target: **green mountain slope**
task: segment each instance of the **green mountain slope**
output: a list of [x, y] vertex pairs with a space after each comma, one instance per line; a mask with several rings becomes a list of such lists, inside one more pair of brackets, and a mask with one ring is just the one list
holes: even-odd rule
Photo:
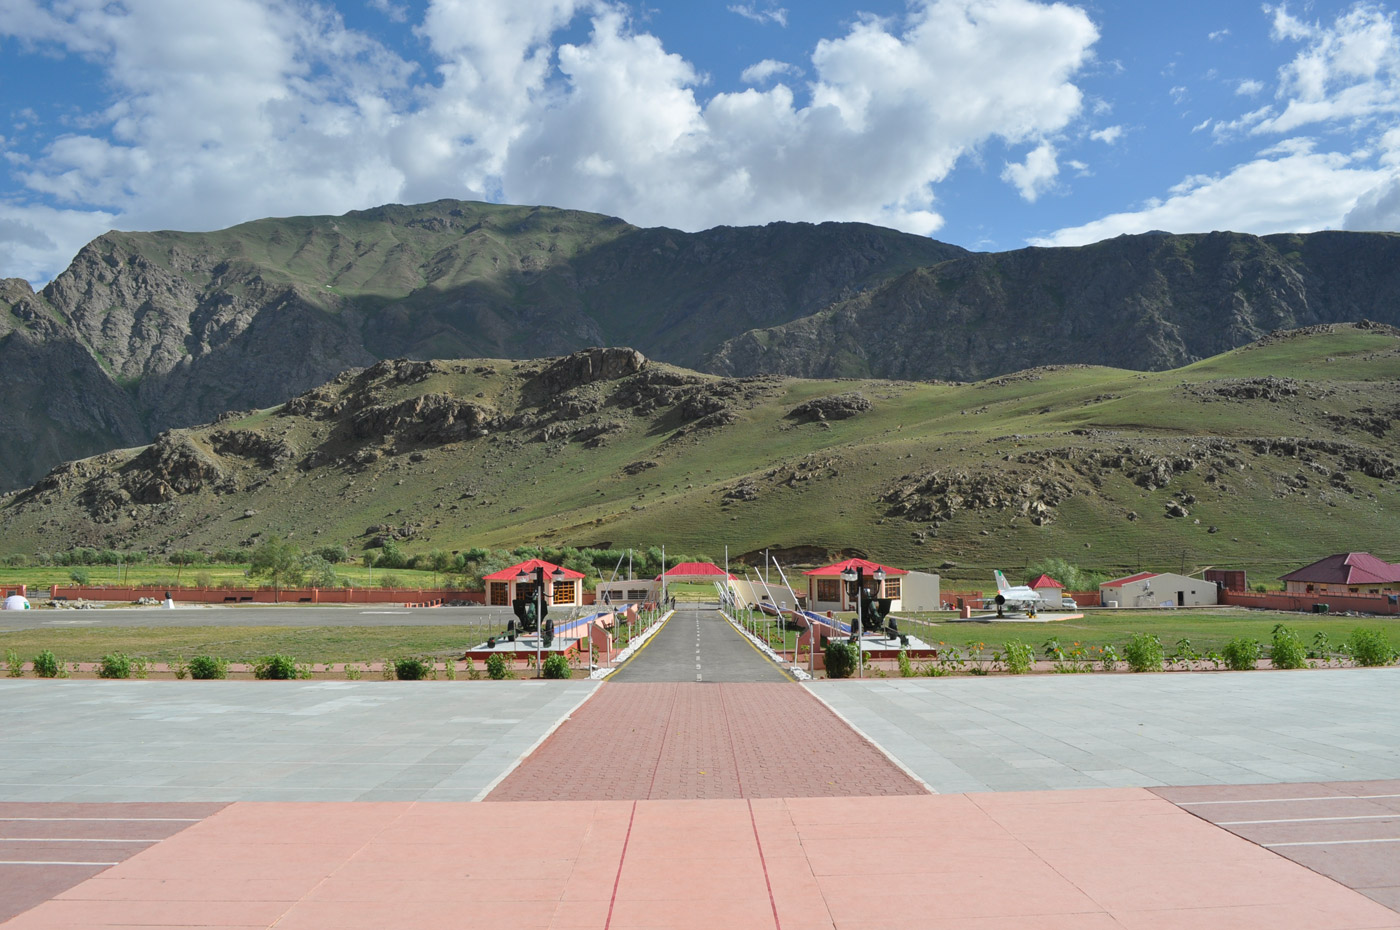
[[[731, 334], [793, 320], [915, 267], [966, 253], [951, 245], [861, 224], [775, 224], [761, 228], [718, 228], [693, 235], [665, 229], [641, 230], [612, 217], [548, 208], [442, 201], [418, 206], [388, 206], [339, 216], [270, 218], [211, 233], [109, 233], [86, 245], [69, 268], [36, 295], [21, 281], [5, 281], [0, 294], [0, 340], [25, 308], [55, 324], [21, 345], [0, 346], [0, 361], [24, 355], [36, 340], [88, 353], [93, 371], [119, 390], [89, 393], [95, 419], [139, 425], [128, 441], [146, 441], [159, 430], [206, 421], [230, 409], [265, 408], [343, 372], [387, 357], [535, 357], [566, 353], [591, 345], [624, 343], [680, 364], [694, 364]], [[42, 434], [31, 448], [32, 463], [0, 464], [0, 489], [31, 481], [57, 461], [50, 448], [81, 456], [103, 447], [84, 443], [82, 424], [57, 416], [25, 424]], [[22, 423], [0, 410], [0, 430], [11, 431]], [[41, 389], [65, 394], [67, 384], [57, 377]]]
[[1121, 237], [1082, 247], [969, 255], [909, 272], [895, 280], [807, 317], [728, 339], [701, 367], [721, 373], [773, 372], [807, 377], [852, 376], [974, 379], [1036, 365], [1079, 362], [1148, 371], [1176, 367], [1254, 341], [1275, 330], [1367, 319], [1400, 325], [1400, 234], [1331, 232], [1259, 237], [1222, 232], [1198, 235], [1151, 234]]
[[1346, 325], [1283, 334], [1179, 369], [1150, 373], [1084, 366], [1040, 368], [970, 384], [709, 376], [648, 360], [630, 349], [598, 349], [552, 360], [388, 361], [348, 374], [279, 406], [160, 436], [156, 444], [68, 463], [0, 506], [0, 529], [12, 551], [91, 546], [177, 548], [253, 543], [267, 533], [363, 548], [396, 537], [410, 552], [540, 542], [638, 547], [662, 542], [686, 552], [741, 555], [770, 547], [811, 558], [856, 551], [912, 568], [957, 563], [944, 573], [982, 583], [992, 567], [1015, 568], [1049, 555], [1103, 570], [1231, 565], [1265, 573], [1341, 549], [1369, 549], [1384, 558], [1400, 559], [1393, 532], [1400, 514], [1400, 330]]

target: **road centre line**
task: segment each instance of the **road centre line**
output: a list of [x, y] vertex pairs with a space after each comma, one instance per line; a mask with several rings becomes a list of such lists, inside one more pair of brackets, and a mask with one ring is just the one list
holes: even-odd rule
[[1384, 838], [1349, 840], [1323, 841], [1293, 842], [1266, 844], [1260, 844], [1265, 848], [1274, 849], [1272, 848], [1303, 846], [1350, 845], [1387, 843], [1400, 843], [1400, 837], [1394, 838]]
[[1380, 820], [1400, 820], [1400, 811], [1382, 815], [1370, 815], [1276, 819], [1225, 821], [1214, 822], [1217, 826], [1263, 824], [1281, 824], [1288, 823], [1321, 822]]
[[1310, 797], [1284, 798], [1268, 798], [1196, 801], [1183, 801], [1171, 802], [1183, 807], [1210, 805], [1268, 803], [1353, 800], [1397, 798], [1400, 794], [1378, 794], [1374, 795], [1341, 795]]

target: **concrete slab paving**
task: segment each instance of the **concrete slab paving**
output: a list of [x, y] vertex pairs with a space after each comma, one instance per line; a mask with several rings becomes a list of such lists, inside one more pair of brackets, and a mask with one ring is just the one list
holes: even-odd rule
[[1039, 789], [1388, 779], [1400, 777], [1400, 668], [1238, 673], [1041, 676], [974, 678], [818, 681], [803, 686], [938, 792], [1018, 791]]
[[589, 681], [515, 682], [397, 682], [51, 681], [0, 679], [0, 733], [4, 734], [4, 763], [0, 767], [0, 801], [344, 801], [391, 797], [395, 800], [471, 800], [484, 793], [599, 686]]

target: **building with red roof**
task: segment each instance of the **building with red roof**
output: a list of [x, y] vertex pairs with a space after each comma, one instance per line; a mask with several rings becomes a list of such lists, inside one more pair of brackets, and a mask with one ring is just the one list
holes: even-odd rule
[[1141, 572], [1100, 584], [1100, 603], [1106, 606], [1133, 607], [1178, 607], [1215, 605], [1219, 603], [1218, 587], [1215, 583], [1198, 578], [1171, 573]]
[[[483, 581], [486, 587], [486, 603], [495, 606], [509, 606], [517, 597], [530, 598], [535, 596], [535, 586], [538, 570], [543, 569], [546, 599], [552, 605], [577, 605], [582, 603], [584, 574], [537, 558], [533, 558], [484, 576]], [[528, 576], [528, 580], [522, 581], [518, 580], [522, 570]]]
[[1363, 551], [1333, 555], [1280, 577], [1285, 582], [1287, 594], [1400, 594], [1400, 565], [1389, 563]]
[[[841, 575], [852, 568], [860, 573], [866, 593], [862, 597], [891, 598], [891, 610], [902, 610], [901, 599], [903, 581], [910, 571], [858, 558], [851, 558], [804, 572], [808, 580], [807, 604], [809, 609], [820, 611], [827, 610], [855, 610], [855, 603]], [[883, 571], [885, 578], [877, 583], [873, 576], [877, 570]]]
[[1065, 586], [1051, 577], [1047, 574], [1042, 574], [1027, 585], [1038, 593], [1047, 605], [1057, 605], [1061, 603]]

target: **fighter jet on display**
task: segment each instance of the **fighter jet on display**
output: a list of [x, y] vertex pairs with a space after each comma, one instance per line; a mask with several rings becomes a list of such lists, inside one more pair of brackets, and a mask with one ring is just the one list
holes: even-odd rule
[[1002, 616], [1003, 608], [1023, 611], [1033, 617], [1037, 611], [1044, 606], [1044, 600], [1038, 592], [1028, 586], [1010, 586], [1001, 571], [996, 569], [994, 573], [998, 592], [995, 598], [998, 616]]

